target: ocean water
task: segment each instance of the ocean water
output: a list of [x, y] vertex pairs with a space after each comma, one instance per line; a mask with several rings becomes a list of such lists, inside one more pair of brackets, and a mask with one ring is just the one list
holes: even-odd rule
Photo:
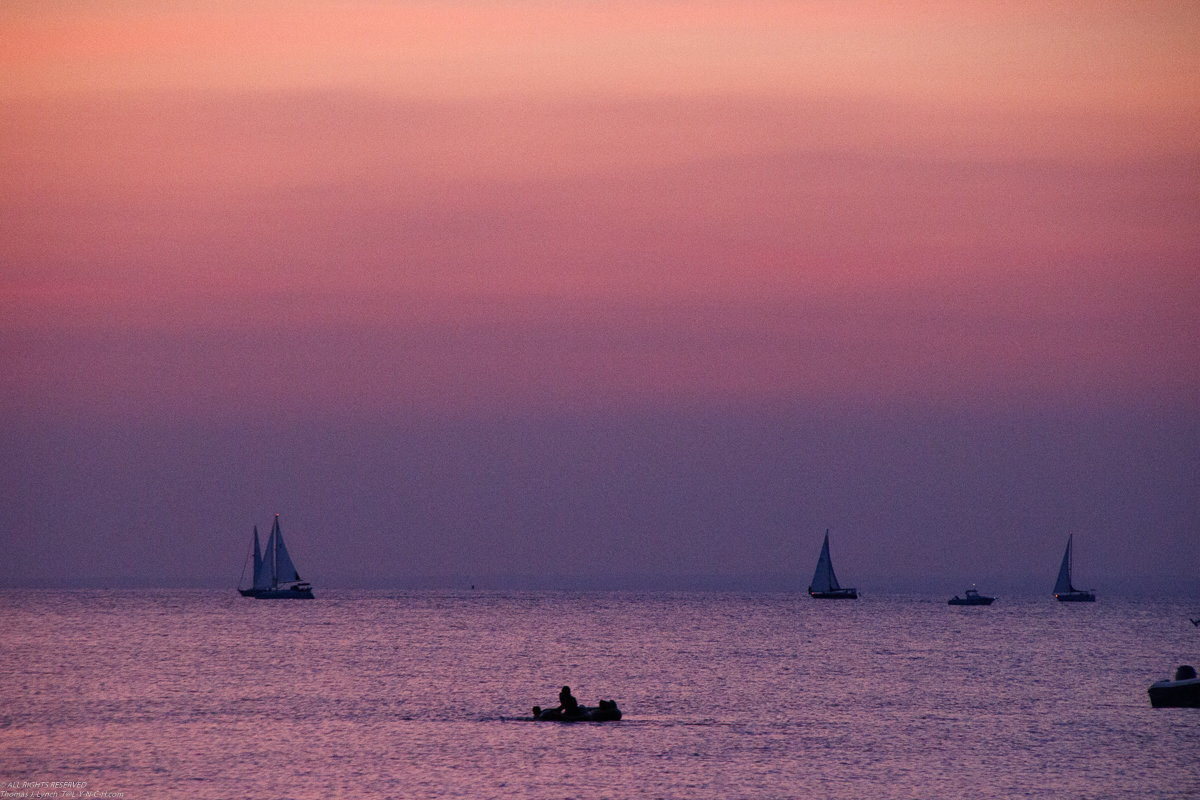
[[[316, 601], [254, 601], [227, 591], [0, 591], [0, 788], [13, 794], [26, 781], [60, 797], [199, 798], [527, 797], [532, 798], [1179, 798], [1200, 796], [1200, 709], [1151, 709], [1145, 689], [1184, 662], [1200, 666], [1200, 601], [1101, 597], [1096, 604], [1059, 604], [1050, 597], [1001, 598], [990, 608], [950, 608], [943, 598], [869, 595], [855, 602], [815, 601], [802, 594], [385, 592], [318, 590]], [[614, 698], [626, 716], [618, 723], [566, 725], [528, 721], [531, 705], [553, 705], [564, 682], [584, 704]]]

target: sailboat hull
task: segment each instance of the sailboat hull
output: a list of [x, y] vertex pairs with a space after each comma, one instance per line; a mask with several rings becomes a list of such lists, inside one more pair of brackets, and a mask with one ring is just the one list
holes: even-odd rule
[[1058, 601], [1063, 602], [1095, 602], [1095, 594], [1090, 592], [1082, 591], [1073, 591], [1075, 592], [1056, 593], [1055, 596]]
[[817, 599], [857, 599], [858, 595], [856, 589], [851, 588], [822, 592], [815, 592], [809, 586], [809, 593], [812, 598]]
[[257, 599], [315, 599], [311, 588], [305, 588], [289, 587], [291, 588], [269, 589], [239, 589], [240, 594], [245, 597], [249, 597]]

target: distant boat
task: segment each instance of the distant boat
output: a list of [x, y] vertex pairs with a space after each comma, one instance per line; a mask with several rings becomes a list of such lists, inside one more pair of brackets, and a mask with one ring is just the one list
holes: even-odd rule
[[857, 599], [857, 593], [855, 588], [843, 588], [839, 585], [832, 566], [829, 550], [829, 532], [827, 529], [812, 583], [808, 588], [810, 596], [816, 599]]
[[1054, 589], [1054, 594], [1057, 600], [1065, 602], [1095, 602], [1095, 592], [1075, 589], [1072, 584], [1072, 550], [1073, 534], [1069, 535], [1066, 549]]
[[1188, 665], [1183, 665], [1178, 668], [1173, 680], [1164, 680], [1153, 683], [1148, 690], [1152, 706], [1156, 708], [1171, 707], [1187, 707], [1196, 708], [1200, 707], [1200, 681], [1194, 668]]
[[309, 583], [302, 581], [291, 559], [283, 540], [277, 513], [265, 552], [260, 554], [259, 539], [256, 525], [254, 529], [254, 561], [253, 586], [249, 589], [238, 589], [242, 596], [260, 599], [313, 599], [314, 595]]
[[980, 595], [976, 589], [966, 589], [963, 597], [955, 596], [948, 601], [948, 605], [969, 606], [986, 606], [991, 604], [997, 598], [993, 597]]

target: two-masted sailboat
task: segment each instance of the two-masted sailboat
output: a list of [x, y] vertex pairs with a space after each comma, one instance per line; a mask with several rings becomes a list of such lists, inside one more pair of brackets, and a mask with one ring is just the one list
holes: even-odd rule
[[265, 553], [260, 551], [257, 527], [254, 527], [253, 560], [253, 586], [249, 589], [238, 589], [242, 596], [264, 599], [313, 599], [314, 596], [310, 584], [301, 580], [284, 543], [277, 513], [267, 544]]
[[827, 530], [812, 582], [808, 589], [810, 596], [816, 599], [857, 599], [857, 592], [855, 588], [841, 588], [838, 582], [832, 566], [829, 550], [829, 531]]
[[1054, 589], [1054, 595], [1057, 600], [1065, 602], [1095, 602], [1095, 592], [1075, 589], [1072, 584], [1071, 572], [1072, 568], [1072, 550], [1073, 534], [1070, 534], [1060, 569]]

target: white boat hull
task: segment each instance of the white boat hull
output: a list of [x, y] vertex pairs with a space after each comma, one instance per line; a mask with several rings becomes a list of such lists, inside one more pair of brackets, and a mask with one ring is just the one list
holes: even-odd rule
[[1152, 707], [1158, 708], [1175, 707], [1200, 708], [1200, 678], [1194, 678], [1187, 680], [1165, 680], [1156, 682], [1149, 687], [1148, 691]]

